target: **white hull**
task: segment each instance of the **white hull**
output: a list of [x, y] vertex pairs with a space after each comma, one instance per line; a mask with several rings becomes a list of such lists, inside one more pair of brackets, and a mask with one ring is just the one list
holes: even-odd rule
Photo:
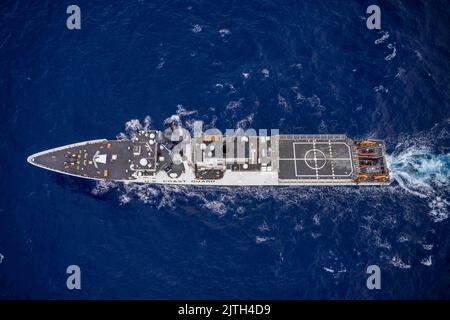
[[[194, 141], [189, 144], [183, 161], [178, 175], [173, 175], [169, 159], [172, 152], [161, 142], [156, 142], [157, 131], [141, 132], [138, 138], [131, 140], [108, 140], [104, 139], [88, 141], [64, 146], [33, 154], [27, 159], [29, 163], [42, 168], [63, 174], [92, 180], [169, 185], [218, 186], [323, 186], [388, 185], [390, 181], [386, 173], [382, 174], [384, 180], [371, 179], [366, 181], [356, 178], [361, 174], [370, 177], [371, 173], [362, 173], [360, 168], [377, 166], [371, 164], [370, 159], [379, 159], [380, 163], [385, 164], [384, 144], [380, 140], [375, 141], [377, 147], [360, 147], [351, 140], [342, 135], [314, 135], [310, 136], [294, 135], [276, 136], [262, 140], [265, 144], [259, 141], [257, 137], [250, 136], [246, 139], [247, 157], [236, 158], [233, 163], [218, 157], [219, 163], [212, 162], [214, 169], [199, 169], [200, 165], [206, 166], [210, 164], [205, 156], [205, 152], [199, 149], [195, 151], [195, 147], [203, 143]], [[270, 158], [268, 164], [262, 164], [259, 159], [261, 152]], [[377, 149], [378, 157], [367, 156], [370, 148]]]

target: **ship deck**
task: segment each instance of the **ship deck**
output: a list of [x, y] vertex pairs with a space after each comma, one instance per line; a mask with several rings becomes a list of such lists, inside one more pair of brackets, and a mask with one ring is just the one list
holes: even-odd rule
[[90, 141], [66, 146], [45, 151], [31, 156], [33, 164], [55, 171], [77, 176], [95, 179], [122, 180], [126, 180], [130, 179], [130, 161], [133, 157], [133, 153], [132, 149], [133, 145], [130, 141], [103, 140], [97, 141]]
[[309, 180], [334, 180], [351, 179], [353, 175], [353, 169], [352, 150], [345, 136], [341, 135], [284, 135], [279, 137], [279, 180]]

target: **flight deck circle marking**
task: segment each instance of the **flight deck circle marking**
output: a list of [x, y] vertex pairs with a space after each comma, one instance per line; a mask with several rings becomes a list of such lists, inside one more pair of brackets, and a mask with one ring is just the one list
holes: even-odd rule
[[325, 154], [321, 151], [317, 149], [310, 149], [305, 153], [304, 158], [305, 163], [310, 169], [315, 170], [319, 170], [323, 168], [326, 164], [326, 158]]

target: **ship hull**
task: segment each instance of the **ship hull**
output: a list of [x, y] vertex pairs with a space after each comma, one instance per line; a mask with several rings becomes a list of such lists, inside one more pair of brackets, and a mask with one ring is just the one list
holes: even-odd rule
[[[279, 135], [268, 138], [247, 137], [244, 144], [245, 150], [243, 158], [235, 156], [231, 160], [224, 157], [215, 162], [216, 167], [206, 167], [205, 144], [204, 138], [200, 141], [192, 140], [185, 150], [181, 164], [174, 164], [171, 159], [172, 155], [170, 148], [174, 146], [160, 138], [162, 133], [155, 131], [144, 131], [130, 140], [108, 140], [104, 139], [87, 141], [52, 149], [29, 156], [27, 160], [31, 164], [54, 172], [91, 180], [154, 184], [212, 186], [323, 186], [386, 185], [390, 183], [383, 141], [355, 142], [342, 135]], [[261, 161], [263, 155], [268, 159], [265, 163]], [[200, 151], [196, 151], [197, 144], [201, 144]]]

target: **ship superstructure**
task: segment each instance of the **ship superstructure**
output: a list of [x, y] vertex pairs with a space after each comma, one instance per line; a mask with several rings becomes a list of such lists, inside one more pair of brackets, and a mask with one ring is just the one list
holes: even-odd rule
[[384, 142], [380, 140], [353, 140], [344, 135], [337, 134], [297, 135], [258, 135], [238, 130], [234, 135], [196, 132], [192, 138], [186, 134], [186, 129], [179, 135], [180, 125], [175, 121], [167, 121], [164, 131], [150, 130], [139, 131], [131, 140], [95, 140], [78, 143], [48, 150], [31, 155], [27, 161], [34, 165], [57, 172], [88, 179], [143, 183], [196, 185], [220, 185], [233, 186], [256, 185], [382, 185], [390, 182]]

